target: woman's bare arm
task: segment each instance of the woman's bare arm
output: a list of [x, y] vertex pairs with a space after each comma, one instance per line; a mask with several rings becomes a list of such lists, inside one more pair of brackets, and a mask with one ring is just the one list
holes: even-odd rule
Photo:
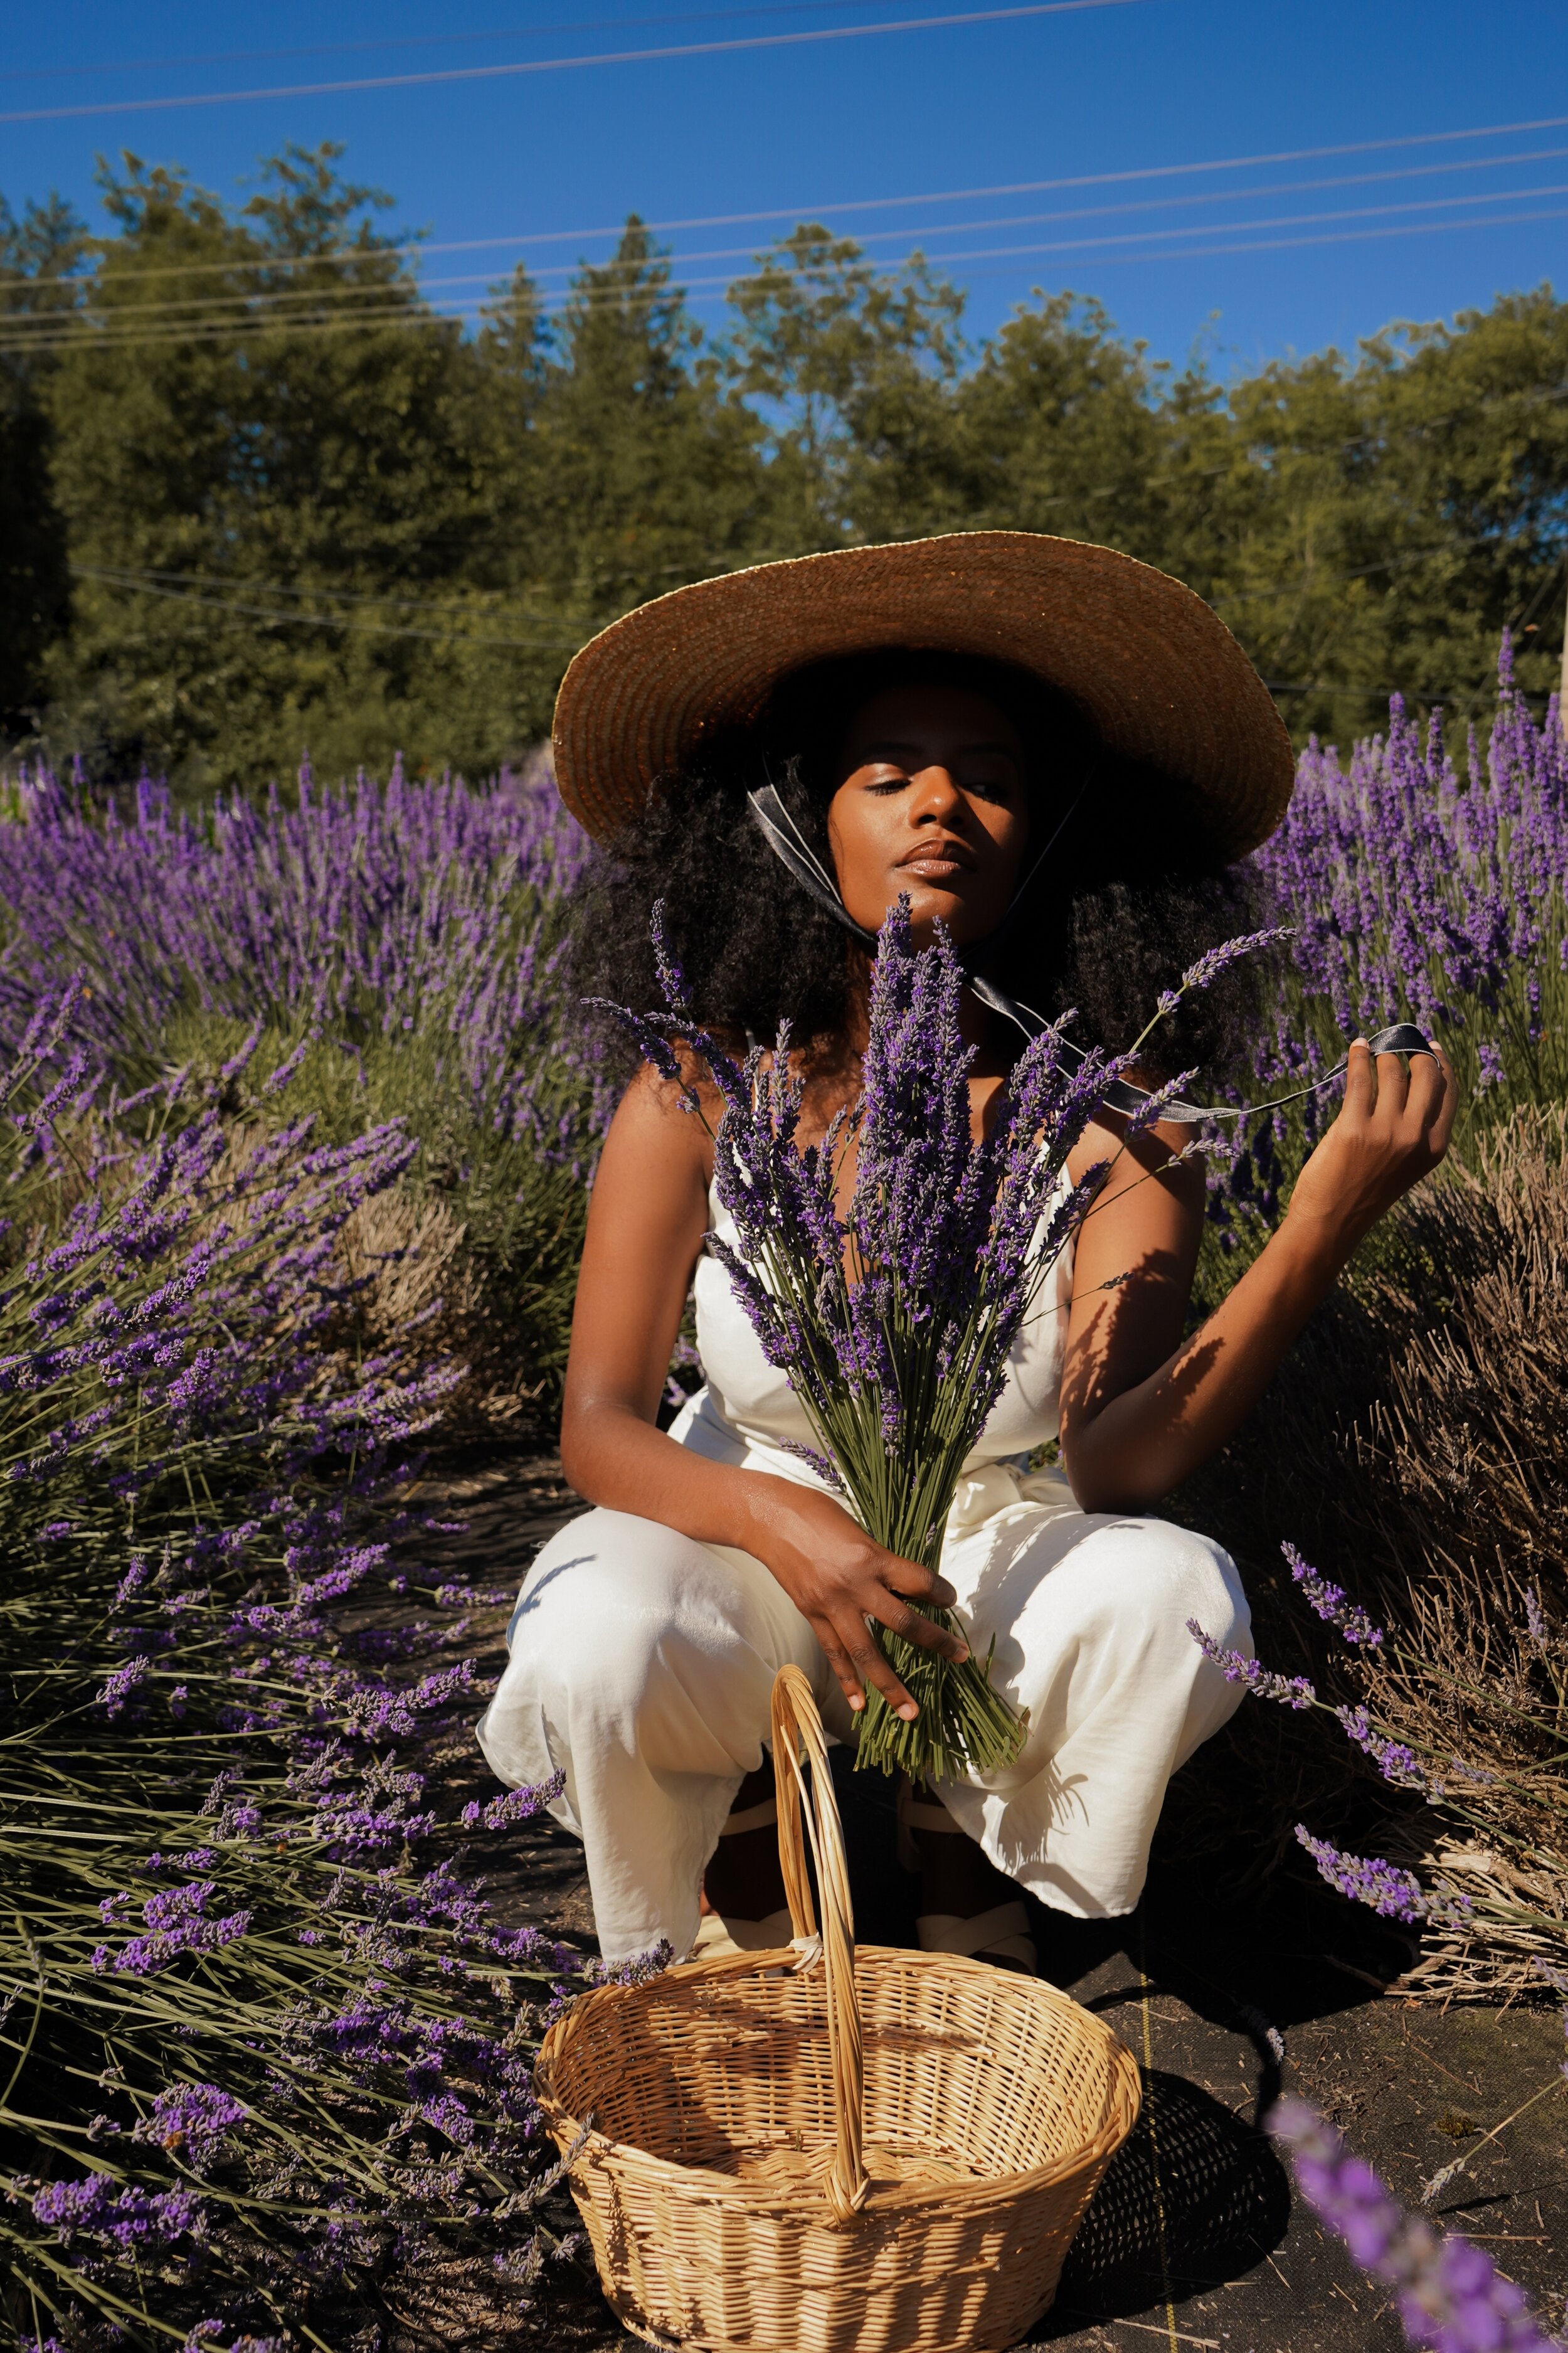
[[1180, 1338], [1200, 1239], [1205, 1181], [1195, 1162], [1170, 1167], [1168, 1152], [1184, 1140], [1180, 1130], [1163, 1130], [1125, 1146], [1109, 1127], [1086, 1137], [1077, 1163], [1117, 1155], [1107, 1185], [1084, 1222], [1078, 1244], [1062, 1399], [1062, 1456], [1076, 1497], [1085, 1510], [1147, 1510], [1194, 1472], [1233, 1435], [1363, 1238], [1394, 1200], [1443, 1157], [1453, 1125], [1457, 1098], [1447, 1059], [1377, 1057], [1361, 1040], [1352, 1049], [1342, 1111], [1301, 1172], [1280, 1227], [1219, 1307], [1184, 1345]]
[[917, 1641], [961, 1657], [963, 1646], [910, 1607], [910, 1598], [952, 1604], [953, 1590], [923, 1567], [900, 1559], [874, 1544], [830, 1495], [780, 1477], [712, 1463], [658, 1430], [657, 1413], [684, 1303], [707, 1226], [710, 1151], [700, 1122], [680, 1109], [676, 1092], [645, 1071], [630, 1087], [611, 1125], [594, 1188], [575, 1307], [562, 1428], [562, 1456], [566, 1477], [589, 1502], [670, 1525], [696, 1540], [744, 1550], [763, 1562], [813, 1626], [853, 1707], [864, 1705], [864, 1683], [873, 1682], [900, 1713], [912, 1718], [916, 1705], [867, 1631], [867, 1616]]

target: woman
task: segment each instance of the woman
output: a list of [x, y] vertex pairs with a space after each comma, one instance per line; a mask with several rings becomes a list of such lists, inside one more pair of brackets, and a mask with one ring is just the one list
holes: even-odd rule
[[[1109, 1109], [1081, 1141], [1068, 1175], [1109, 1159], [1112, 1173], [1026, 1325], [949, 1519], [941, 1576], [879, 1550], [790, 1448], [811, 1434], [784, 1377], [771, 1368], [703, 1236], [722, 1225], [706, 1131], [647, 1068], [633, 1078], [610, 1129], [594, 1192], [574, 1319], [561, 1443], [566, 1476], [595, 1508], [552, 1539], [525, 1579], [510, 1630], [510, 1661], [479, 1733], [488, 1760], [511, 1784], [565, 1777], [555, 1816], [582, 1838], [604, 1954], [693, 1946], [705, 1882], [704, 1941], [769, 1946], [785, 1936], [764, 1743], [773, 1676], [787, 1660], [805, 1670], [839, 1738], [874, 1683], [906, 1716], [914, 1705], [867, 1630], [869, 1620], [941, 1648], [955, 1645], [911, 1604], [956, 1604], [1028, 1727], [1021, 1758], [1005, 1774], [900, 1796], [907, 1853], [921, 1868], [921, 1943], [1027, 1969], [1038, 1965], [1016, 1882], [1060, 1914], [1117, 1916], [1136, 1905], [1167, 1779], [1238, 1700], [1186, 1629], [1249, 1649], [1247, 1605], [1232, 1562], [1213, 1542], [1148, 1514], [1233, 1433], [1364, 1233], [1446, 1148], [1456, 1103], [1446, 1060], [1373, 1055], [1357, 1041], [1340, 1113], [1310, 1160], [1269, 1244], [1201, 1330], [1183, 1337], [1203, 1218], [1204, 1177], [1177, 1127], [1127, 1140]], [[1022, 1041], [1008, 1011], [1081, 1008], [1084, 1037], [1123, 1047], [1193, 955], [1246, 925], [1245, 891], [1226, 869], [1279, 822], [1291, 787], [1289, 744], [1264, 686], [1211, 610], [1178, 584], [1107, 549], [996, 532], [806, 557], [679, 590], [605, 631], [567, 672], [556, 716], [557, 774], [566, 803], [611, 845], [605, 877], [584, 916], [581, 964], [606, 995], [653, 1004], [646, 919], [658, 897], [698, 1014], [741, 1044], [790, 1017], [805, 1086], [806, 1141], [857, 1093], [870, 934], [903, 892], [920, 939], [942, 922], [965, 960], [973, 1119], [983, 1128]], [[690, 1291], [705, 1384], [664, 1432], [658, 1411]], [[1165, 1065], [1215, 1059], [1227, 1008], [1199, 1003]], [[1029, 1456], [1059, 1435], [1059, 1468], [1030, 1472]], [[770, 840], [751, 797], [777, 788]]]

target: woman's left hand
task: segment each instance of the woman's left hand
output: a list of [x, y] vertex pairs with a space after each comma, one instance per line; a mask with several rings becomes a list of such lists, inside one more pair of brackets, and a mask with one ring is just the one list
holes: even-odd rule
[[1432, 1054], [1405, 1058], [1392, 1051], [1374, 1058], [1365, 1039], [1357, 1039], [1349, 1050], [1344, 1096], [1337, 1117], [1303, 1167], [1290, 1198], [1285, 1223], [1299, 1233], [1313, 1229], [1341, 1265], [1365, 1235], [1404, 1193], [1438, 1165], [1447, 1152], [1458, 1104], [1452, 1067], [1441, 1047], [1434, 1044]]
[[1351, 1047], [1342, 1110], [1301, 1171], [1279, 1229], [1199, 1329], [1184, 1342], [1180, 1335], [1197, 1254], [1203, 1211], [1202, 1172], [1190, 1161], [1159, 1174], [1152, 1160], [1162, 1136], [1173, 1150], [1187, 1140], [1180, 1130], [1136, 1139], [1121, 1156], [1079, 1236], [1062, 1402], [1063, 1456], [1076, 1497], [1086, 1511], [1149, 1511], [1232, 1436], [1366, 1232], [1405, 1191], [1439, 1163], [1447, 1148], [1458, 1106], [1454, 1075], [1445, 1054], [1373, 1057], [1364, 1039]]

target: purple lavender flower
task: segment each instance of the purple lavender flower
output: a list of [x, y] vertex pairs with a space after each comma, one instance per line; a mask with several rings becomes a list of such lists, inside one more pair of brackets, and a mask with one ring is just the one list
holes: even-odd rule
[[1270, 2114], [1269, 2129], [1288, 2147], [1299, 2187], [1328, 2229], [1342, 2241], [1360, 2268], [1393, 2289], [1410, 2345], [1440, 2353], [1563, 2353], [1532, 2316], [1522, 2291], [1500, 2274], [1482, 2250], [1458, 2234], [1440, 2234], [1427, 2221], [1403, 2211], [1373, 2172], [1317, 2114], [1300, 2101], [1285, 2100]]
[[837, 1467], [830, 1456], [798, 1440], [784, 1440], [783, 1446], [785, 1451], [805, 1464], [823, 1483], [837, 1493], [844, 1493], [843, 1482]]
[[1334, 1712], [1348, 1738], [1375, 1763], [1384, 1778], [1397, 1786], [1411, 1788], [1428, 1794], [1432, 1786], [1426, 1772], [1407, 1745], [1385, 1738], [1373, 1728], [1365, 1705], [1337, 1707]]
[[155, 2193], [136, 2186], [117, 2189], [112, 2176], [95, 2172], [85, 2177], [46, 2183], [33, 2197], [32, 2211], [37, 2221], [58, 2233], [62, 2244], [68, 2248], [76, 2239], [87, 2239], [130, 2257], [174, 2247], [203, 2232], [206, 2214], [198, 2195], [183, 2188]]
[[422, 2120], [437, 2129], [459, 2147], [472, 2145], [476, 2133], [475, 2120], [469, 2109], [457, 2095], [449, 2093], [422, 2104], [419, 2112]]
[[507, 1132], [531, 1135], [557, 1161], [593, 1153], [612, 1103], [598, 1086], [584, 1134], [558, 1138], [548, 1091], [535, 1085], [530, 1043], [560, 1039], [557, 950], [550, 943], [551, 910], [584, 872], [590, 847], [545, 782], [533, 788], [504, 776], [490, 789], [405, 776], [399, 765], [384, 786], [311, 786], [297, 803], [226, 801], [205, 812], [176, 815], [164, 787], [144, 784], [130, 819], [101, 822], [63, 785], [41, 771], [29, 777], [27, 818], [0, 841], [0, 889], [31, 968], [30, 1003], [90, 957], [90, 991], [78, 987], [68, 1007], [67, 1037], [100, 1060], [130, 1051], [161, 1054], [168, 1018], [186, 997], [251, 1026], [250, 1036], [219, 1074], [220, 1087], [242, 1077], [268, 1023], [349, 1021], [368, 1003], [387, 1033], [420, 1029], [445, 1046], [451, 1066]]
[[216, 2084], [199, 2082], [177, 2086], [157, 2095], [150, 2111], [133, 2128], [132, 2138], [153, 2144], [183, 2158], [199, 2172], [205, 2169], [223, 2140], [248, 2115], [246, 2106]]
[[115, 1953], [101, 1946], [92, 1954], [93, 1969], [145, 1978], [159, 1974], [183, 1954], [216, 1952], [245, 1936], [251, 1924], [252, 1912], [243, 1909], [214, 1919], [206, 1916], [216, 1884], [211, 1880], [200, 1880], [155, 1894], [142, 1907], [148, 1935], [132, 1938]]
[[149, 1662], [145, 1656], [135, 1656], [111, 1672], [106, 1682], [95, 1695], [95, 1700], [110, 1718], [119, 1716], [130, 1696], [145, 1678], [149, 1670]]
[[1533, 1648], [1543, 1652], [1548, 1642], [1548, 1625], [1533, 1587], [1527, 1587], [1524, 1591], [1527, 1638]]
[[[1542, 1049], [1556, 1026], [1542, 1015], [1543, 995], [1563, 969], [1560, 879], [1568, 867], [1568, 747], [1555, 710], [1536, 720], [1512, 684], [1507, 639], [1500, 649], [1498, 706], [1484, 755], [1473, 736], [1463, 770], [1448, 757], [1437, 713], [1424, 731], [1394, 697], [1386, 733], [1357, 744], [1348, 761], [1313, 741], [1299, 763], [1296, 790], [1285, 821], [1254, 862], [1282, 918], [1293, 925], [1291, 972], [1259, 1076], [1295, 1087], [1321, 1077], [1342, 1051], [1343, 1039], [1404, 1018], [1445, 1035], [1473, 1087], [1494, 1088], [1500, 1078], [1540, 1101], [1561, 1092], [1561, 1060]], [[1319, 1103], [1307, 1103], [1310, 1134]]]
[[656, 902], [652, 910], [652, 940], [657, 971], [665, 1004], [671, 1014], [679, 1018], [690, 1018], [690, 1008], [687, 998], [685, 974], [668, 944], [665, 902], [662, 898]]
[[464, 1829], [473, 1829], [481, 1826], [491, 1831], [514, 1826], [534, 1818], [562, 1795], [564, 1786], [564, 1775], [559, 1771], [542, 1784], [510, 1789], [484, 1804], [470, 1800], [462, 1810], [461, 1820]]
[[233, 2325], [216, 2319], [208, 2319], [198, 2323], [188, 2334], [181, 2347], [181, 2353], [289, 2353], [288, 2338], [277, 2336], [258, 2337], [245, 2331], [229, 2337], [226, 2346], [218, 2342]]
[[1306, 1562], [1294, 1546], [1287, 1541], [1280, 1546], [1293, 1578], [1318, 1616], [1339, 1630], [1348, 1644], [1375, 1648], [1385, 1640], [1384, 1630], [1377, 1626], [1365, 1610], [1351, 1603], [1342, 1588], [1321, 1576]]
[[1247, 957], [1291, 938], [1292, 927], [1287, 924], [1267, 927], [1250, 934], [1237, 936], [1204, 954], [1183, 974], [1181, 992], [1202, 990]]
[[1381, 1915], [1411, 1924], [1427, 1922], [1442, 1926], [1462, 1926], [1469, 1919], [1469, 1900], [1444, 1888], [1433, 1894], [1424, 1890], [1414, 1873], [1380, 1858], [1358, 1857], [1315, 1838], [1300, 1823], [1294, 1832], [1300, 1844], [1310, 1854], [1322, 1878], [1340, 1893], [1367, 1905]]
[[1220, 1667], [1226, 1682], [1238, 1683], [1254, 1695], [1273, 1700], [1300, 1712], [1317, 1704], [1316, 1689], [1307, 1678], [1286, 1678], [1264, 1668], [1254, 1657], [1223, 1646], [1194, 1619], [1186, 1620], [1186, 1629], [1207, 1657]]
[[[820, 1442], [809, 1451], [814, 1469], [831, 1463], [847, 1499], [874, 1537], [906, 1557], [935, 1562], [959, 1472], [1001, 1389], [1012, 1343], [1049, 1269], [1091, 1197], [1099, 1172], [1063, 1192], [1067, 1158], [1120, 1066], [1099, 1054], [1069, 1058], [1059, 1025], [1033, 1040], [1016, 1066], [992, 1133], [975, 1139], [961, 1017], [963, 975], [944, 931], [923, 951], [912, 943], [909, 902], [900, 898], [882, 925], [872, 976], [861, 1098], [817, 1145], [799, 1145], [802, 1085], [784, 1029], [770, 1059], [756, 1050], [738, 1066], [711, 1038], [688, 1024], [689, 1044], [707, 1063], [723, 1107], [714, 1145], [716, 1191], [736, 1226], [737, 1242], [708, 1238], [771, 1363], [786, 1372]], [[907, 1725], [872, 1692], [859, 1726], [858, 1758], [939, 1773], [1005, 1765], [1024, 1736], [981, 1662], [952, 1662], [891, 1634], [881, 1638], [921, 1713]], [[839, 1215], [839, 1156], [853, 1140], [857, 1176], [847, 1216]], [[626, 1019], [658, 1067], [656, 1024]]]

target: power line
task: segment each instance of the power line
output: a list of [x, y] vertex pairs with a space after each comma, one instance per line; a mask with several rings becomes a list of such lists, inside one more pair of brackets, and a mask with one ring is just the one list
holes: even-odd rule
[[0, 112], [0, 124], [21, 124], [115, 114], [191, 110], [198, 107], [368, 92], [560, 72], [582, 69], [740, 53], [931, 29], [946, 29], [1150, 4], [1152, 0], [1027, 0], [1022, 5], [874, 23], [581, 55], [567, 58], [468, 67], [312, 84], [157, 97]]
[[[1516, 164], [1568, 156], [1568, 147], [1558, 146], [1500, 159], [1473, 159], [1444, 165], [1406, 167], [1392, 172], [1332, 176], [1193, 195], [1145, 197], [1113, 205], [923, 224], [911, 232], [897, 228], [868, 232], [856, 241], [861, 248], [911, 234], [924, 239], [995, 229], [1237, 202], [1259, 197], [1374, 185], [1427, 175], [1431, 171], [1463, 172], [1491, 168], [1496, 160]], [[333, 281], [321, 287], [245, 288], [232, 294], [196, 295], [134, 304], [136, 322], [188, 312], [216, 321], [229, 311], [265, 309], [268, 315], [283, 316], [287, 307], [381, 299], [404, 288], [428, 298], [430, 289], [463, 286], [495, 287], [490, 272], [385, 277], [367, 281]], [[1425, 199], [1415, 205], [1368, 207], [1368, 216], [1405, 210], [1433, 209], [1470, 202], [1486, 205], [1522, 201], [1562, 190], [1538, 187]], [[679, 272], [693, 262], [753, 259], [761, 268], [782, 263], [787, 248], [782, 242], [760, 256], [751, 245], [659, 256]], [[647, 263], [613, 256], [595, 264], [562, 263], [531, 270], [531, 282], [568, 274], [586, 265], [605, 274], [643, 269]], [[201, 267], [235, 274], [269, 272], [274, 266], [268, 256], [256, 256]], [[13, 318], [14, 332], [45, 333], [58, 324], [58, 314]], [[1200, 223], [1177, 228], [1137, 233], [1149, 238], [1209, 234]], [[108, 280], [77, 281], [88, 288], [113, 289], [141, 272], [117, 271]], [[923, 252], [923, 258], [938, 266], [964, 256]], [[1110, 239], [1070, 240], [1073, 247], [1115, 242]], [[1356, 216], [1300, 216], [1303, 221]], [[1248, 229], [1271, 224], [1237, 224]], [[1211, 234], [1225, 234], [1222, 223]]]
[[419, 47], [469, 46], [479, 42], [551, 36], [559, 33], [740, 18], [763, 15], [787, 16], [855, 5], [855, 0], [772, 0], [769, 5], [730, 7], [652, 16], [563, 21], [552, 24], [507, 27], [487, 32], [395, 37], [281, 48], [104, 62], [99, 64], [0, 69], [0, 80], [80, 78], [116, 72], [157, 70], [233, 63], [277, 61], [295, 58]]
[[1531, 211], [1501, 218], [1492, 216], [1452, 222], [1405, 224], [1384, 228], [1343, 231], [1317, 236], [1260, 239], [1244, 243], [1215, 244], [1161, 253], [1096, 256], [1100, 267], [1128, 266], [1161, 260], [1185, 260], [1253, 253], [1270, 252], [1505, 226], [1514, 226], [1568, 217], [1568, 211], [1561, 207]]
[[[220, 598], [168, 585], [159, 585], [144, 575], [136, 580], [136, 592], [211, 611], [281, 625], [323, 628], [382, 637], [440, 641], [445, 643], [540, 652], [568, 650], [584, 642], [579, 633], [549, 641], [363, 621], [339, 615], [283, 610], [230, 598]], [[68, 567], [73, 574], [113, 583], [115, 575], [108, 571], [74, 564]]]
[[[1568, 127], [1568, 115], [1392, 138], [1220, 158], [958, 189], [806, 203], [731, 214], [646, 221], [641, 225], [652, 235], [674, 234], [686, 229], [748, 226], [784, 219], [805, 221], [823, 216], [983, 200], [1202, 175], [1218, 172], [1470, 142]], [[596, 240], [623, 234], [625, 222], [601, 227], [432, 242], [420, 237], [368, 244], [356, 241], [303, 255], [258, 254], [255, 265], [279, 270], [313, 267], [324, 261], [392, 255], [453, 253], [552, 243]], [[239, 265], [229, 259], [203, 263], [148, 264], [117, 271], [119, 278], [192, 276], [225, 272]], [[1414, 167], [1412, 174], [1460, 169], [1482, 169], [1542, 159], [1562, 151], [1551, 150], [1539, 155], [1495, 156], [1463, 162]], [[0, 270], [0, 279], [37, 284], [34, 272]], [[1230, 191], [1236, 199], [1247, 192]]]
[[[271, 332], [300, 337], [370, 327], [431, 329], [462, 324], [496, 304], [485, 305], [476, 297], [444, 307], [418, 303], [416, 288], [409, 288], [391, 308], [353, 310], [345, 317], [280, 320], [252, 309], [239, 317], [216, 319], [209, 313], [148, 330], [95, 324], [85, 313], [69, 314], [62, 326], [58, 314], [34, 321], [10, 320], [0, 332], [0, 356], [50, 353], [88, 343], [103, 350], [174, 343], [197, 343], [247, 338]], [[1456, 221], [1413, 223], [1287, 237], [1256, 238], [1247, 234], [1255, 228], [1292, 225], [1292, 218], [1231, 225], [1205, 233], [1234, 241], [1126, 254], [1100, 248], [1205, 233], [1189, 229], [1143, 232], [1130, 237], [1082, 238], [961, 251], [936, 257], [942, 263], [1008, 261], [1014, 263], [1077, 255], [1103, 268], [1194, 259], [1517, 225], [1568, 217], [1568, 208], [1548, 207], [1503, 216], [1487, 215]], [[724, 300], [735, 280], [724, 273], [648, 289], [648, 299], [689, 301], [697, 289], [697, 307]], [[617, 305], [627, 301], [625, 290], [614, 286], [597, 290], [581, 288], [542, 298], [536, 308], [542, 317], [573, 306]], [[1380, 214], [1407, 207], [1374, 207], [1357, 213], [1300, 216], [1303, 223]], [[329, 306], [357, 290], [323, 290], [312, 299], [317, 308]], [[1498, 202], [1521, 201], [1537, 191], [1518, 191], [1497, 197]], [[973, 275], [1001, 274], [992, 269], [973, 271]], [[1566, 193], [1552, 186], [1541, 194]]]
[[[305, 588], [273, 580], [183, 573], [165, 569], [138, 570], [121, 566], [95, 566], [72, 562], [68, 568], [74, 573], [112, 585], [155, 589], [164, 586], [202, 590], [237, 590], [245, 594], [322, 597], [356, 607], [460, 615], [472, 618], [487, 617], [472, 602], [416, 596], [372, 594], [314, 584]], [[540, 613], [512, 603], [508, 609], [512, 615], [552, 631], [558, 638], [563, 626], [571, 626], [560, 613]]]
[[[1339, 211], [1281, 216], [1217, 227], [1210, 235], [1240, 235], [1270, 228], [1318, 226], [1324, 223], [1377, 218], [1389, 215], [1432, 210], [1462, 203], [1510, 203], [1568, 194], [1568, 183], [1474, 197], [1465, 195], [1423, 200], [1409, 204], [1342, 209]], [[1202, 233], [1184, 226], [1167, 229], [1150, 229], [1016, 247], [980, 249], [941, 257], [949, 261], [992, 259], [1010, 255], [1031, 256], [1087, 252], [1099, 259], [1098, 248], [1170, 240]], [[1489, 215], [1474, 223], [1437, 222], [1426, 225], [1436, 229], [1488, 224]], [[1559, 216], [1552, 213], [1510, 216], [1525, 219]], [[1203, 247], [1194, 251], [1239, 249]]]

